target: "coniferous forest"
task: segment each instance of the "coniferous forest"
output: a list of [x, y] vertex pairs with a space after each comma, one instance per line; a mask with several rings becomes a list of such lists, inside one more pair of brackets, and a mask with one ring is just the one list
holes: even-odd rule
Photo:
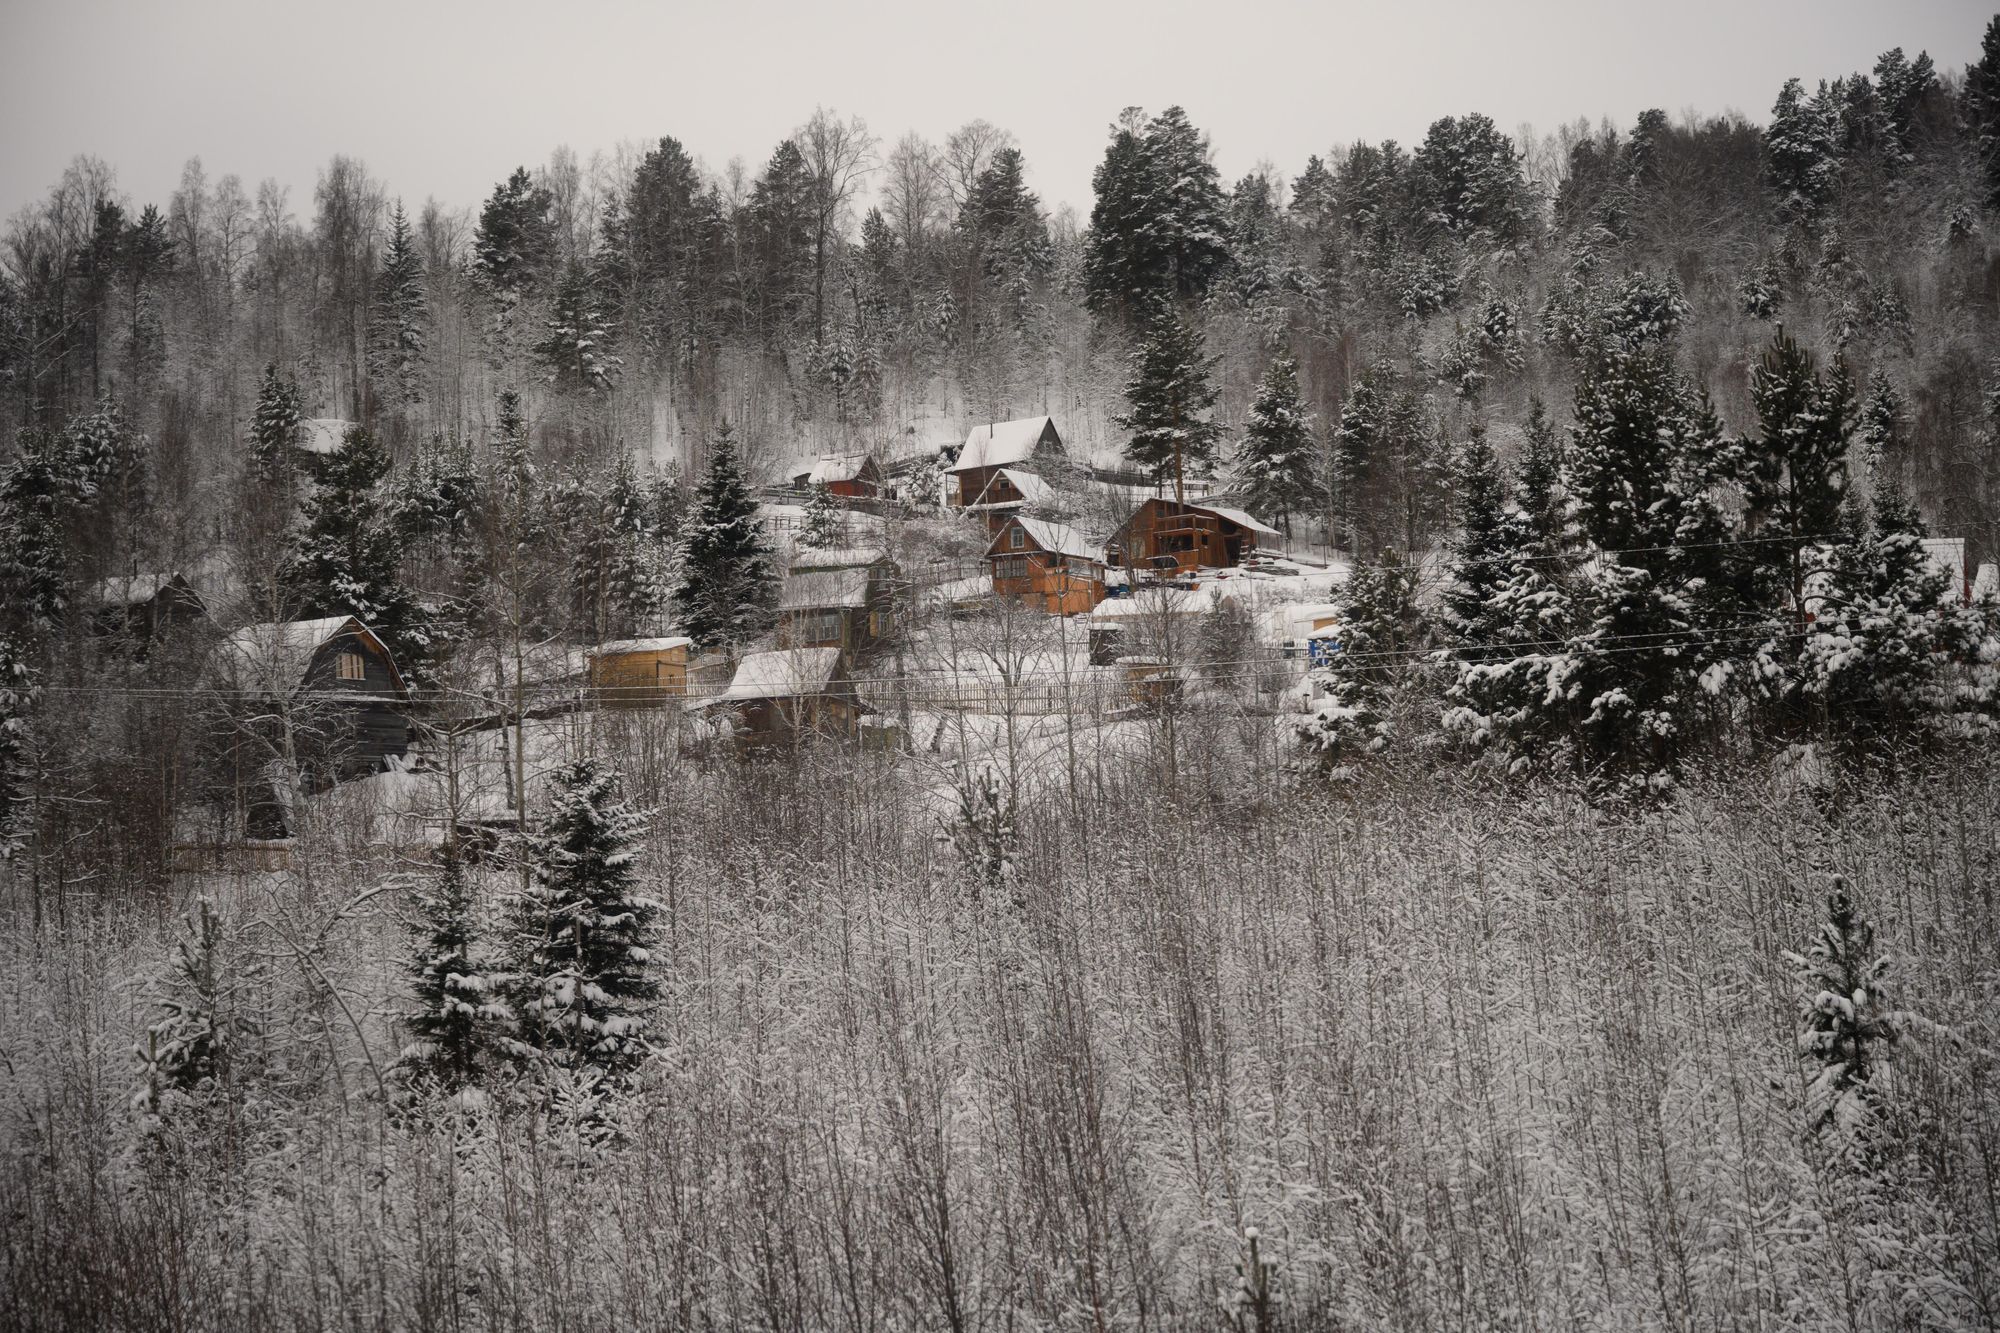
[[1448, 106], [1415, 144], [1348, 142], [1229, 181], [1183, 108], [1109, 108], [1087, 213], [1044, 201], [1013, 133], [976, 119], [935, 142], [819, 106], [756, 163], [667, 135], [518, 166], [478, 201], [444, 200], [337, 155], [310, 181], [248, 181], [192, 156], [168, 198], [132, 198], [112, 163], [84, 153], [0, 237], [0, 1321], [17, 1328], [1986, 1329], [2000, 1318], [2000, 17], [1950, 52], [1885, 51], [1870, 69], [1800, 71], [1758, 117], [1690, 111], [1512, 130]]

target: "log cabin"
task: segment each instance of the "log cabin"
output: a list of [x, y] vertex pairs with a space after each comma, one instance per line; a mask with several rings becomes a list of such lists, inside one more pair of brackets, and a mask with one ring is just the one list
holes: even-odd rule
[[1004, 469], [1040, 475], [1059, 467], [1066, 461], [1065, 447], [1051, 417], [1043, 416], [979, 426], [972, 430], [949, 471], [952, 480], [951, 503], [960, 509], [980, 501], [991, 489], [998, 473]]
[[1105, 569], [1099, 548], [1070, 527], [1017, 514], [1009, 514], [993, 538], [985, 555], [992, 572], [993, 592], [999, 596], [1017, 599], [1053, 614], [1068, 615], [1089, 612], [1105, 599]]
[[1171, 574], [1188, 573], [1200, 568], [1225, 568], [1237, 566], [1265, 540], [1277, 540], [1282, 534], [1242, 510], [1213, 504], [1176, 501], [1170, 497], [1148, 497], [1113, 535], [1106, 548], [1108, 563], [1135, 569], [1151, 569]]
[[603, 643], [585, 651], [585, 679], [587, 691], [604, 708], [658, 708], [686, 696], [691, 638], [677, 636], [627, 639]]

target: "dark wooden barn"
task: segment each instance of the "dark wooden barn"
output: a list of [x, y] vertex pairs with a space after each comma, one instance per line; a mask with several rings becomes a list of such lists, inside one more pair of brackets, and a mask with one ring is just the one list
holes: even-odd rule
[[1156, 496], [1145, 499], [1105, 546], [1109, 563], [1136, 569], [1157, 569], [1173, 574], [1205, 567], [1222, 568], [1237, 566], [1265, 540], [1276, 540], [1281, 534], [1244, 511], [1224, 506], [1186, 502]]

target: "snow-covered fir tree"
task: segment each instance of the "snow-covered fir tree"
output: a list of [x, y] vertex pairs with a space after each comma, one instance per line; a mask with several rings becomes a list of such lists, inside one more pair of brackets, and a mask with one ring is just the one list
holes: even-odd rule
[[1337, 640], [1316, 650], [1323, 656], [1308, 675], [1315, 694], [1308, 717], [1299, 724], [1298, 734], [1303, 747], [1320, 770], [1343, 775], [1361, 758], [1385, 749], [1394, 738], [1398, 697], [1418, 663], [1426, 632], [1417, 603], [1414, 573], [1397, 551], [1388, 548], [1376, 559], [1356, 564], [1338, 600]]
[[245, 997], [262, 980], [261, 969], [236, 957], [233, 927], [222, 918], [209, 898], [200, 897], [177, 931], [157, 1007], [159, 1012], [134, 1050], [141, 1082], [134, 1098], [135, 1110], [155, 1117], [167, 1112], [169, 1094], [205, 1094], [225, 1089], [244, 1051], [259, 1035], [255, 1012]]
[[390, 463], [371, 431], [354, 426], [334, 452], [321, 459], [316, 482], [304, 504], [305, 523], [279, 572], [280, 585], [304, 615], [355, 615], [384, 639], [405, 675], [419, 674], [432, 646], [414, 597], [400, 577], [402, 545], [393, 522], [383, 485]]
[[1132, 374], [1124, 391], [1129, 410], [1112, 418], [1129, 436], [1123, 455], [1162, 483], [1171, 479], [1179, 498], [1186, 478], [1209, 476], [1223, 427], [1211, 415], [1218, 393], [1210, 378], [1215, 359], [1205, 354], [1200, 331], [1170, 308], [1162, 308], [1146, 325], [1142, 342], [1132, 358]]
[[843, 518], [842, 513], [829, 487], [815, 482], [804, 509], [804, 527], [799, 541], [807, 547], [823, 549], [833, 547], [839, 542]]
[[1891, 1069], [1901, 1016], [1893, 1009], [1886, 983], [1892, 960], [1876, 951], [1874, 926], [1860, 914], [1843, 881], [1837, 879], [1827, 902], [1828, 916], [1806, 954], [1786, 953], [1803, 988], [1798, 1049], [1808, 1071], [1807, 1110], [1811, 1129], [1840, 1157], [1865, 1155], [1876, 1122], [1881, 1091]]
[[1767, 604], [1789, 607], [1797, 626], [1806, 624], [1805, 585], [1817, 562], [1814, 555], [1838, 529], [1847, 485], [1846, 457], [1852, 425], [1853, 393], [1845, 369], [1837, 360], [1828, 376], [1820, 374], [1810, 353], [1781, 328], [1751, 377], [1751, 393], [1761, 432], [1748, 446], [1748, 468], [1743, 484], [1748, 535], [1755, 540], [1747, 553], [1765, 576]]
[[410, 1038], [396, 1062], [399, 1074], [414, 1083], [453, 1092], [478, 1082], [507, 1011], [474, 961], [475, 917], [473, 887], [454, 831], [448, 831], [436, 867], [424, 872], [417, 883], [408, 924], [414, 948], [406, 966], [410, 1001], [401, 1018]]
[[1317, 445], [1312, 422], [1300, 395], [1297, 360], [1284, 354], [1272, 360], [1260, 383], [1258, 393], [1245, 420], [1242, 439], [1236, 457], [1238, 490], [1247, 509], [1260, 516], [1277, 520], [1289, 536], [1294, 512], [1312, 512], [1320, 498]]
[[0, 860], [10, 860], [26, 845], [28, 801], [33, 774], [29, 770], [30, 734], [33, 713], [41, 694], [37, 677], [11, 636], [0, 630]]
[[369, 366], [390, 401], [405, 404], [419, 402], [424, 395], [429, 328], [429, 314], [422, 261], [400, 199], [391, 209], [388, 243], [376, 281], [369, 333]]
[[280, 373], [276, 363], [270, 363], [265, 368], [252, 421], [250, 448], [251, 473], [261, 482], [275, 483], [288, 476], [303, 414], [300, 391], [295, 380]]
[[682, 551], [682, 578], [673, 595], [673, 606], [684, 632], [703, 646], [741, 643], [761, 632], [769, 624], [775, 605], [779, 577], [755, 501], [739, 470], [732, 429], [724, 421], [711, 447], [707, 471], [698, 488]]
[[956, 789], [957, 806], [946, 826], [946, 836], [955, 853], [965, 895], [973, 905], [1004, 906], [1018, 896], [1017, 871], [1018, 843], [1013, 795], [997, 770], [987, 768], [960, 781]]
[[525, 850], [533, 869], [531, 882], [511, 903], [500, 989], [517, 1025], [516, 1054], [570, 1068], [587, 1067], [613, 1074], [627, 1073], [645, 1057], [648, 1019], [659, 993], [654, 924], [660, 906], [640, 891], [633, 864], [648, 817], [617, 797], [617, 774], [588, 758], [563, 764], [551, 776], [551, 807], [543, 830], [529, 839]]
[[568, 268], [558, 286], [542, 339], [532, 348], [558, 393], [595, 392], [610, 388], [624, 363], [612, 348], [612, 322], [607, 318], [598, 285], [587, 264], [578, 262]]

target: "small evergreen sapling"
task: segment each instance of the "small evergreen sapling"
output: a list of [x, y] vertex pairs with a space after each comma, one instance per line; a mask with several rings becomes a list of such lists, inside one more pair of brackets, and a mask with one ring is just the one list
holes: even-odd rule
[[150, 1116], [162, 1115], [169, 1093], [198, 1094], [227, 1087], [241, 1048], [257, 1035], [257, 1024], [239, 1001], [244, 986], [256, 978], [236, 974], [230, 952], [231, 933], [209, 899], [200, 897], [175, 940], [158, 1020], [151, 1024], [135, 1052], [142, 1082], [133, 1099], [134, 1108]]
[[1886, 980], [1891, 960], [1876, 953], [1874, 926], [1859, 914], [1843, 880], [1837, 878], [1828, 900], [1828, 916], [1806, 954], [1785, 953], [1804, 988], [1798, 1049], [1808, 1073], [1807, 1106], [1810, 1128], [1838, 1158], [1866, 1156], [1904, 1015], [1891, 1009]]
[[960, 783], [957, 790], [957, 810], [947, 826], [947, 837], [957, 855], [969, 898], [975, 907], [989, 901], [1019, 900], [1015, 862], [1017, 839], [1013, 798], [997, 772], [989, 768]]
[[503, 993], [518, 1025], [515, 1053], [569, 1067], [589, 1066], [614, 1075], [629, 1072], [645, 1057], [647, 1018], [659, 993], [652, 949], [659, 904], [639, 892], [632, 864], [647, 817], [616, 797], [616, 775], [588, 758], [560, 766], [552, 776], [553, 805], [545, 831], [529, 839], [526, 850], [534, 869], [529, 886], [513, 901]]
[[836, 545], [840, 538], [841, 512], [830, 489], [824, 483], [814, 483], [805, 508], [804, 519], [805, 525], [801, 538], [801, 543], [810, 548], [825, 549]]

